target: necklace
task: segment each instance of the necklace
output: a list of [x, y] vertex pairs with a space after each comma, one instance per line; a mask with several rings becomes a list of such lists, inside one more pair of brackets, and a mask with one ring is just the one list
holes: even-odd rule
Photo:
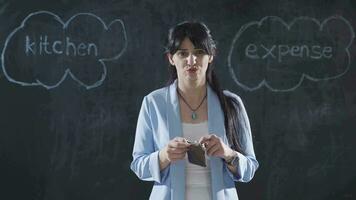
[[183, 101], [189, 108], [192, 112], [191, 117], [193, 120], [196, 120], [198, 117], [197, 113], [195, 112], [199, 109], [206, 98], [207, 96], [207, 92], [204, 97], [201, 101], [199, 105], [194, 109], [190, 106], [183, 96], [182, 96], [178, 90], [177, 88], [177, 92], [179, 96]]

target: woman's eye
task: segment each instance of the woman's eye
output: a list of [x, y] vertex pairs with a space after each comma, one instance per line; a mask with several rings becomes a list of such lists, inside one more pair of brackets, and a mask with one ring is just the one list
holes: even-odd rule
[[197, 55], [201, 55], [199, 56], [204, 55], [206, 54], [204, 50], [200, 49], [196, 50], [195, 53]]
[[187, 57], [189, 53], [184, 51], [180, 51], [179, 53], [178, 51], [178, 55], [181, 57]]

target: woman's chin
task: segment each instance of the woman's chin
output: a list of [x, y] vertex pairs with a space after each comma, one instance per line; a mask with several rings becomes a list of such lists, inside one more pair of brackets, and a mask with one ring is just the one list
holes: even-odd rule
[[204, 80], [199, 78], [200, 77], [189, 77], [185, 80], [187, 80], [191, 86], [196, 86], [200, 85], [205, 84], [205, 81]]
[[198, 81], [198, 77], [195, 75], [189, 75], [185, 78], [189, 81], [192, 82], [197, 82]]

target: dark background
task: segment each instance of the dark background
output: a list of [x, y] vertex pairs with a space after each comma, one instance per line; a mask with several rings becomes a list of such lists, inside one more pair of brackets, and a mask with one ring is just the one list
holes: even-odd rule
[[[108, 23], [118, 18], [124, 22], [127, 34], [127, 49], [119, 59], [105, 62], [108, 74], [102, 84], [91, 89], [87, 89], [68, 77], [59, 86], [49, 90], [41, 86], [23, 86], [9, 82], [2, 72], [0, 72], [0, 199], [54, 200], [95, 199], [109, 200], [118, 199], [148, 199], [152, 183], [140, 181], [129, 168], [137, 118], [143, 97], [151, 91], [163, 86], [167, 79], [167, 63], [163, 53], [167, 32], [170, 27], [184, 20], [194, 19], [204, 21], [209, 27], [218, 44], [218, 54], [215, 58], [215, 66], [222, 86], [240, 95], [244, 102], [250, 118], [254, 138], [255, 152], [261, 166], [249, 184], [240, 183], [236, 185], [240, 199], [259, 200], [347, 200], [356, 199], [356, 160], [354, 154], [356, 150], [356, 84], [355, 43], [350, 46], [351, 63], [349, 70], [339, 78], [318, 81], [304, 80], [299, 87], [287, 92], [272, 91], [264, 86], [252, 91], [245, 90], [234, 82], [228, 67], [228, 55], [234, 36], [243, 25], [252, 21], [258, 21], [267, 16], [278, 16], [287, 23], [300, 16], [306, 16], [322, 21], [330, 16], [339, 15], [345, 18], [352, 26], [356, 28], [356, 0], [294, 0], [255, 0], [217, 1], [213, 0], [199, 1], [157, 1], [153, 0], [139, 1], [115, 1], [103, 0], [81, 1], [77, 0], [37, 1], [0, 0], [0, 43], [2, 48], [7, 37], [30, 13], [42, 10], [53, 12], [65, 21], [75, 14], [82, 12], [93, 13]], [[313, 68], [312, 62], [300, 61], [300, 66]], [[255, 72], [256, 77], [265, 75], [266, 71]], [[63, 62], [59, 59], [53, 61], [53, 65]], [[15, 54], [13, 60], [23, 59]]]

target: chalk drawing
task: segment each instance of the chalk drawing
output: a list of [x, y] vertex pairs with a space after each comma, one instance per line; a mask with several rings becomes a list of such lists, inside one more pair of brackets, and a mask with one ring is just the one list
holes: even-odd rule
[[[119, 19], [115, 19], [107, 25], [101, 18], [91, 13], [79, 13], [74, 15], [65, 22], [57, 15], [48, 11], [40, 11], [29, 14], [22, 22], [21, 25], [14, 29], [8, 36], [5, 42], [1, 56], [2, 69], [7, 80], [13, 83], [23, 86], [42, 86], [48, 89], [52, 89], [58, 87], [68, 76], [87, 89], [91, 89], [100, 86], [106, 78], [107, 72], [105, 61], [111, 61], [120, 58], [127, 48], [127, 37], [124, 22]], [[102, 67], [98, 80], [94, 80], [91, 84], [86, 83], [81, 80], [71, 71], [70, 66], [64, 66], [64, 72], [59, 81], [54, 84], [49, 85], [36, 77], [32, 77], [31, 81], [18, 80], [18, 79], [8, 73], [8, 69], [19, 66], [11, 66], [11, 64], [6, 63], [6, 59], [13, 50], [13, 49], [10, 45], [12, 39], [16, 36], [23, 36], [20, 41], [15, 41], [22, 43], [22, 45], [24, 57], [32, 57], [39, 60], [47, 56], [54, 56], [69, 57], [73, 60], [80, 57], [82, 58], [94, 59], [99, 63], [98, 65]], [[124, 44], [120, 44], [121, 48], [112, 50], [115, 51], [114, 55], [101, 55], [104, 49], [99, 49], [98, 44], [94, 42], [76, 41], [73, 40], [70, 33], [65, 32], [73, 20], [79, 20], [86, 17], [96, 21], [106, 33], [111, 30], [115, 26], [119, 26], [121, 31], [122, 38], [112, 37], [107, 39], [116, 40], [121, 39]], [[32, 22], [39, 17], [58, 22], [62, 29], [57, 32], [61, 39], [54, 39], [47, 34], [36, 33], [38, 37], [26, 33], [26, 26]], [[85, 24], [84, 19], [82, 23], [86, 26], [91, 26], [91, 24]], [[27, 66], [31, 63], [23, 63]], [[106, 39], [108, 38], [98, 38], [98, 40], [102, 39]], [[37, 30], [31, 30], [32, 33]], [[117, 33], [112, 33], [116, 36]], [[47, 68], [53, 67], [52, 65]]]
[[[355, 34], [351, 24], [346, 19], [341, 16], [332, 16], [319, 23], [317, 19], [305, 16], [296, 18], [288, 24], [281, 18], [274, 16], [267, 16], [258, 21], [253, 21], [246, 24], [241, 27], [233, 39], [228, 56], [228, 67], [231, 75], [235, 83], [240, 87], [248, 91], [254, 91], [264, 86], [274, 92], [284, 92], [293, 91], [301, 85], [304, 79], [315, 81], [324, 81], [338, 78], [344, 75], [350, 69], [351, 59], [349, 49], [354, 40]], [[240, 70], [248, 70], [252, 71], [261, 66], [268, 71], [278, 73], [279, 70], [288, 75], [294, 74], [295, 76], [300, 75], [300, 79], [295, 79], [290, 87], [286, 88], [281, 88], [271, 85], [263, 74], [258, 83], [252, 83], [244, 82], [240, 77]], [[339, 31], [338, 34], [342, 33], [348, 36], [347, 41], [345, 44], [333, 38], [330, 32], [323, 33], [333, 28], [330, 24], [335, 23], [346, 27], [345, 30]], [[296, 35], [293, 35], [292, 30], [296, 24], [303, 28], [303, 23], [315, 26], [317, 30], [310, 33], [307, 28]], [[317, 68], [310, 69], [312, 73], [308, 73], [308, 69], [303, 68], [297, 69], [297, 67], [314, 66], [318, 65], [325, 71], [314, 74]], [[237, 50], [237, 46], [247, 40], [245, 46], [239, 47], [245, 52], [241, 52], [236, 56]], [[272, 42], [265, 44], [262, 38], [273, 38]], [[250, 41], [247, 37], [251, 37], [251, 34], [255, 34], [252, 38], [258, 38], [257, 41]], [[262, 34], [258, 31], [262, 27], [266, 28], [266, 32]], [[338, 67], [336, 72], [331, 73], [325, 70], [334, 69]], [[279, 31], [273, 32], [274, 27], [280, 27]], [[285, 34], [279, 34], [282, 29], [286, 30]], [[292, 35], [298, 38], [288, 38], [288, 34]], [[250, 30], [245, 38], [243, 34]], [[280, 82], [287, 81], [288, 83], [288, 79], [284, 80], [280, 80]], [[342, 52], [340, 52], [340, 46], [342, 46]], [[310, 40], [311, 37], [316, 40]], [[283, 70], [280, 66], [284, 66]], [[279, 37], [284, 38], [279, 40]], [[248, 75], [253, 77], [253, 74]], [[341, 65], [342, 69], [339, 69]]]

